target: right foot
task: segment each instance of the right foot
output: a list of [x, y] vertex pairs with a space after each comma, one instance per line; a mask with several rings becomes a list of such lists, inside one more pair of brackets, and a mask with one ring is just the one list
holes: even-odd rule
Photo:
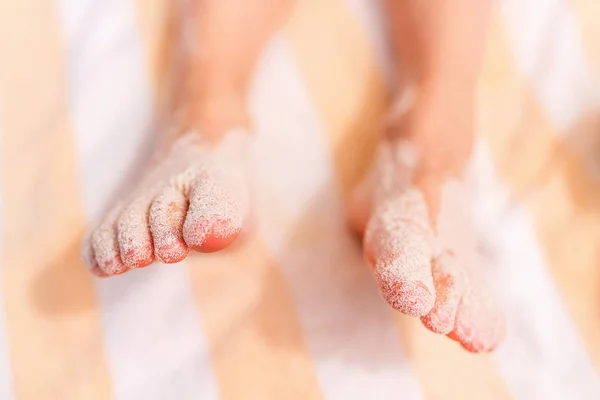
[[97, 276], [108, 276], [123, 273], [131, 269], [146, 267], [156, 260], [166, 263], [175, 263], [184, 259], [190, 249], [202, 252], [211, 252], [220, 250], [231, 244], [241, 232], [248, 209], [248, 189], [246, 175], [248, 168], [250, 134], [244, 129], [234, 129], [227, 132], [217, 144], [203, 143], [195, 132], [185, 134], [174, 143], [166, 159], [153, 168], [147, 177], [128, 200], [116, 206], [85, 239], [83, 245], [83, 256], [88, 268]]

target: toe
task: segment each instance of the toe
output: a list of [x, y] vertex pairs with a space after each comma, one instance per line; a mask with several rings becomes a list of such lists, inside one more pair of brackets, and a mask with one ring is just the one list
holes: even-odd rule
[[184, 259], [188, 253], [188, 248], [183, 238], [183, 225], [185, 220], [187, 209], [187, 201], [182, 192], [174, 188], [170, 187], [164, 190], [153, 202], [150, 209], [150, 227], [154, 242], [154, 252], [158, 261], [165, 263], [175, 263]]
[[433, 332], [443, 334], [448, 334], [454, 329], [456, 315], [464, 289], [464, 277], [457, 265], [455, 257], [449, 254], [444, 254], [436, 259], [433, 263], [433, 276], [436, 294], [435, 304], [429, 313], [421, 318], [424, 325]]
[[91, 237], [87, 237], [83, 240], [82, 247], [82, 257], [85, 265], [91, 273], [99, 277], [104, 277], [108, 276], [100, 267], [96, 259], [93, 247], [91, 241]]
[[401, 312], [413, 316], [422, 316], [428, 314], [434, 304], [435, 296], [431, 266], [431, 230], [429, 226], [426, 209], [422, 196], [416, 191], [407, 190], [405, 193], [389, 201], [381, 202], [375, 209], [366, 230], [364, 244], [365, 259], [374, 267], [376, 278], [380, 286], [383, 296], [390, 305]]
[[496, 348], [504, 336], [505, 332], [505, 324], [503, 315], [500, 310], [496, 307], [488, 296], [480, 292], [478, 293], [468, 289], [464, 294], [459, 305], [456, 317], [455, 326], [452, 332], [448, 336], [457, 341], [468, 351], [476, 353], [490, 351]]
[[91, 235], [91, 241], [93, 252], [98, 268], [107, 275], [111, 275], [120, 274], [126, 272], [129, 268], [124, 265], [121, 259], [117, 237], [116, 221], [109, 216], [99, 227], [95, 229]]
[[150, 265], [154, 260], [152, 241], [148, 220], [148, 215], [150, 202], [147, 198], [141, 197], [135, 200], [124, 209], [119, 218], [117, 223], [118, 241], [121, 258], [124, 264], [129, 268], [140, 268]]
[[191, 190], [188, 211], [183, 228], [183, 237], [189, 247], [202, 252], [210, 252], [220, 250], [232, 243], [241, 232], [245, 213], [244, 199], [236, 195], [237, 190], [226, 189], [223, 184], [217, 184], [214, 178], [204, 175], [194, 183]]
[[422, 280], [402, 279], [386, 274], [387, 271], [377, 272], [377, 279], [384, 299], [395, 309], [407, 315], [418, 317], [428, 313], [433, 306], [435, 297], [434, 293]]

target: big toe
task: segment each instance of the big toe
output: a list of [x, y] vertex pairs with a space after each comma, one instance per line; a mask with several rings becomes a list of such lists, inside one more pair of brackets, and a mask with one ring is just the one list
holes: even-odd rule
[[381, 203], [375, 210], [369, 222], [365, 235], [364, 251], [366, 260], [374, 267], [375, 274], [383, 296], [392, 307], [401, 312], [413, 316], [422, 316], [427, 314], [433, 306], [435, 301], [435, 293], [431, 268], [432, 251], [430, 246], [431, 232], [422, 198], [416, 198], [408, 190], [403, 196]]
[[239, 235], [243, 227], [231, 219], [223, 217], [219, 215], [209, 215], [204, 218], [190, 222], [187, 231], [184, 227], [184, 236], [188, 238], [188, 244], [193, 243], [192, 247], [196, 250], [206, 253], [208, 253], [222, 250], [232, 244]]
[[426, 314], [434, 307], [435, 295], [426, 277], [422, 279], [407, 278], [399, 277], [395, 274], [389, 272], [385, 266], [377, 269], [376, 276], [384, 299], [395, 309], [407, 315], [414, 316], [421, 316]]
[[[183, 228], [183, 237], [189, 247], [202, 252], [209, 252], [221, 250], [231, 244], [238, 236], [242, 229], [246, 211], [245, 197], [242, 188], [226, 189], [210, 177], [203, 177], [195, 182], [190, 194], [190, 204]], [[238, 185], [244, 185], [240, 181]]]

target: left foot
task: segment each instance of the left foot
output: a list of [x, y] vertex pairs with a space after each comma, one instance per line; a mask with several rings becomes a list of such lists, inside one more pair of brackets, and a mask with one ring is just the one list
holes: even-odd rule
[[436, 101], [422, 97], [418, 99], [405, 98], [404, 110], [397, 111], [386, 128], [373, 169], [357, 191], [349, 215], [352, 228], [363, 237], [364, 256], [373, 269], [384, 298], [392, 307], [405, 314], [420, 317], [423, 324], [433, 332], [444, 334], [457, 341], [466, 349], [473, 352], [491, 351], [498, 345], [504, 334], [504, 319], [485, 290], [482, 274], [485, 267], [477, 251], [478, 242], [472, 225], [469, 190], [463, 178], [463, 172], [471, 152], [472, 141], [471, 112], [469, 107], [460, 108], [450, 102]]

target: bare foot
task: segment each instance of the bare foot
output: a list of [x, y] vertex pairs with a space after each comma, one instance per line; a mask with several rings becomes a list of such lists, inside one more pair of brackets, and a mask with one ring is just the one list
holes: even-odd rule
[[374, 166], [357, 191], [349, 215], [352, 228], [363, 237], [364, 256], [373, 269], [384, 298], [392, 307], [405, 314], [420, 317], [424, 325], [433, 332], [444, 334], [457, 341], [466, 349], [473, 352], [492, 351], [504, 336], [504, 318], [486, 293], [482, 277], [484, 263], [477, 253], [478, 241], [471, 223], [470, 192], [461, 176], [471, 152], [472, 132], [470, 112], [454, 108], [446, 103], [424, 99], [405, 98], [400, 110], [396, 110], [386, 129], [386, 136], [380, 143]]
[[176, 140], [166, 158], [152, 169], [146, 178], [127, 200], [116, 206], [85, 239], [83, 245], [84, 260], [91, 271], [98, 276], [107, 276], [123, 273], [133, 268], [146, 267], [156, 260], [166, 263], [174, 263], [183, 260], [191, 249], [203, 252], [219, 251], [232, 243], [241, 231], [248, 208], [248, 192], [246, 174], [249, 164], [248, 159], [250, 137], [246, 129], [229, 130], [217, 143], [201, 142], [197, 132], [187, 133]]

